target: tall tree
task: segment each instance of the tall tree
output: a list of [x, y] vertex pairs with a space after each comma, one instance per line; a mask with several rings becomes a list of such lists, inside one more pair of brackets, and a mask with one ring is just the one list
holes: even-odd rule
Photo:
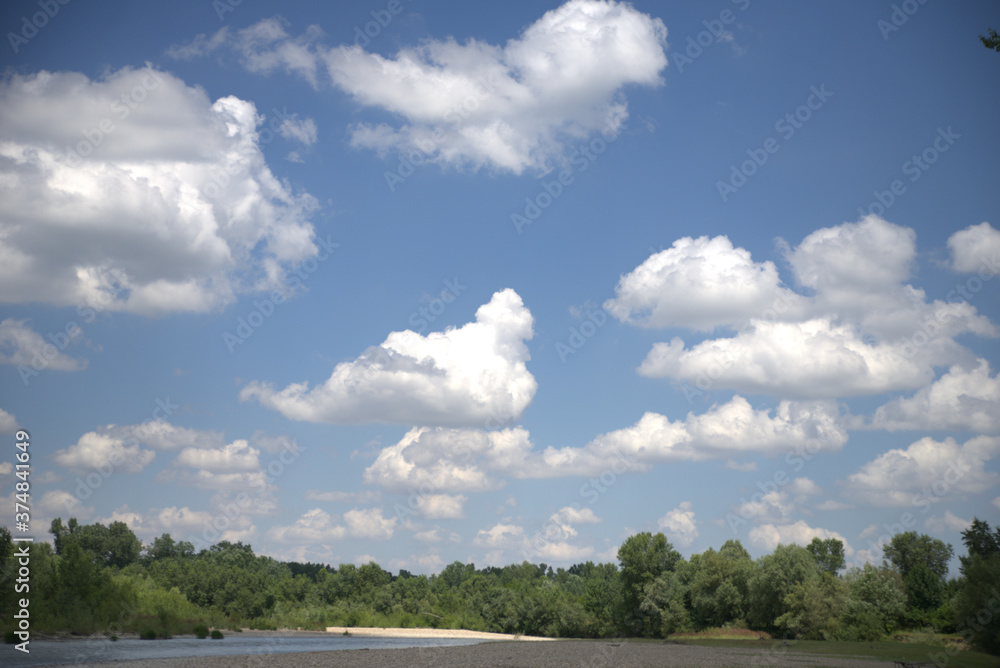
[[761, 558], [750, 582], [748, 620], [754, 628], [769, 630], [777, 629], [776, 620], [788, 610], [786, 599], [800, 583], [810, 578], [818, 577], [819, 570], [813, 555], [805, 548], [795, 545], [778, 545], [772, 554]]
[[948, 564], [953, 554], [952, 546], [925, 534], [910, 531], [896, 534], [884, 550], [886, 560], [902, 575], [910, 608], [915, 611], [929, 611], [939, 606], [943, 598], [943, 584], [948, 572]]
[[846, 565], [844, 547], [842, 540], [830, 538], [824, 540], [815, 536], [806, 548], [814, 557], [821, 571], [830, 573], [835, 575]]
[[660, 631], [645, 623], [646, 615], [639, 609], [645, 596], [645, 587], [662, 574], [673, 570], [681, 557], [662, 533], [643, 532], [627, 538], [618, 551], [618, 558], [621, 565], [621, 575], [623, 590], [623, 620], [627, 628], [634, 633], [656, 634]]
[[972, 557], [976, 555], [986, 558], [996, 555], [1000, 555], [1000, 525], [991, 533], [989, 523], [974, 517], [969, 528], [962, 532], [962, 539], [967, 551], [967, 556], [960, 558], [963, 575], [967, 564]]
[[[977, 648], [995, 654], [1000, 653], [1000, 614], [996, 614], [996, 603], [1000, 595], [1000, 528], [991, 533], [989, 524], [974, 518], [972, 525], [962, 535], [969, 554], [962, 559], [963, 585], [958, 597], [957, 607], [958, 631], [963, 635], [968, 636]], [[994, 613], [984, 615], [984, 611]]]
[[904, 579], [914, 570], [921, 565], [925, 566], [940, 579], [944, 579], [948, 572], [948, 564], [953, 555], [953, 550], [952, 546], [925, 534], [919, 534], [914, 531], [895, 534], [884, 550], [885, 559], [903, 575]]

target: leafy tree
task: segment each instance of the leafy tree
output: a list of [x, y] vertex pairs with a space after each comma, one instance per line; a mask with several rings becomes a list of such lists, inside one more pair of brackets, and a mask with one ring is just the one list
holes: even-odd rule
[[903, 620], [906, 607], [906, 593], [901, 574], [888, 568], [878, 568], [870, 564], [865, 564], [863, 568], [852, 569], [846, 577], [849, 594], [844, 614], [844, 639], [873, 641], [893, 632]]
[[[953, 554], [952, 546], [926, 535], [912, 531], [896, 534], [885, 548], [885, 557], [902, 575], [907, 594], [908, 603], [912, 610], [918, 613], [931, 610], [940, 606], [943, 599], [942, 591], [943, 583], [948, 571], [948, 564]], [[919, 613], [913, 620], [919, 623], [922, 619]]]
[[987, 36], [980, 35], [979, 38], [985, 47], [989, 49], [993, 49], [1000, 52], [1000, 36], [994, 29], [988, 29]]
[[958, 631], [969, 638], [974, 646], [981, 650], [995, 654], [1000, 653], [1000, 615], [997, 610], [997, 602], [1000, 598], [1000, 530], [991, 533], [987, 523], [974, 518], [973, 523], [961, 536], [969, 554], [961, 560], [964, 583], [957, 597], [955, 609]]
[[590, 635], [601, 637], [612, 635], [618, 627], [618, 617], [622, 604], [622, 580], [617, 566], [611, 563], [595, 565], [588, 561], [578, 572], [582, 573], [585, 583], [582, 603], [585, 610], [592, 618], [592, 629]]
[[69, 542], [73, 542], [90, 554], [101, 565], [122, 568], [138, 560], [141, 549], [141, 543], [135, 535], [124, 522], [117, 521], [108, 526], [98, 523], [80, 526], [75, 518], [70, 518], [68, 527], [62, 526], [61, 518], [57, 518], [51, 523], [50, 532], [54, 535], [57, 554], [62, 554]]
[[798, 637], [817, 640], [831, 640], [837, 638], [840, 628], [840, 619], [846, 607], [847, 595], [847, 585], [835, 575], [824, 571], [819, 577], [811, 577], [799, 582], [785, 598], [784, 603], [787, 610], [775, 620], [775, 625], [792, 633]]
[[749, 590], [748, 622], [755, 628], [769, 630], [778, 630], [776, 620], [788, 610], [786, 599], [800, 582], [819, 576], [819, 570], [812, 554], [804, 548], [796, 545], [778, 545], [772, 554], [761, 558], [750, 581]]
[[914, 531], [895, 534], [889, 544], [885, 546], [884, 551], [885, 559], [902, 574], [905, 579], [909, 573], [921, 565], [926, 567], [940, 579], [944, 579], [948, 572], [948, 564], [953, 555], [953, 550], [952, 546], [924, 534], [918, 534]]
[[845, 559], [844, 546], [842, 541], [834, 538], [829, 538], [824, 540], [815, 536], [806, 548], [814, 557], [821, 571], [836, 575], [845, 565]]
[[194, 547], [192, 543], [185, 541], [175, 542], [169, 533], [164, 533], [159, 537], [154, 539], [151, 544], [147, 545], [144, 549], [142, 556], [142, 560], [147, 564], [152, 561], [174, 558], [186, 558], [194, 555]]
[[685, 605], [686, 585], [682, 582], [680, 574], [675, 571], [663, 573], [644, 588], [645, 595], [640, 607], [658, 630], [660, 635], [664, 637], [676, 632], [687, 630], [691, 625], [690, 615]]
[[967, 563], [975, 555], [986, 558], [1000, 554], [1000, 526], [996, 527], [994, 531], [990, 531], [989, 524], [974, 517], [969, 528], [962, 532], [962, 539], [968, 554], [964, 557], [960, 557], [961, 567], [963, 574]]
[[645, 616], [639, 608], [645, 596], [645, 587], [662, 574], [673, 570], [680, 559], [680, 555], [667, 540], [663, 533], [652, 534], [648, 532], [643, 532], [627, 538], [618, 551], [623, 592], [623, 621], [627, 628], [634, 633], [652, 634], [657, 630], [645, 625]]
[[690, 579], [689, 592], [690, 607], [695, 624], [700, 627], [715, 627], [744, 620], [747, 612], [749, 580], [755, 566], [750, 556], [738, 541], [729, 540], [725, 543], [718, 553], [709, 548], [692, 566], [695, 575]]

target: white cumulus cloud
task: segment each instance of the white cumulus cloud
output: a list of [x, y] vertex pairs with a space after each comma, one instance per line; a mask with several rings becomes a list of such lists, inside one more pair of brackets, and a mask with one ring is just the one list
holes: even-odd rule
[[143, 470], [155, 457], [155, 452], [141, 448], [137, 443], [128, 444], [124, 439], [88, 431], [73, 445], [55, 453], [55, 461], [60, 465], [80, 471], [96, 469], [137, 473]]
[[988, 361], [980, 357], [975, 368], [966, 368], [960, 365], [955, 365], [933, 383], [920, 389], [912, 396], [893, 399], [877, 409], [872, 420], [872, 426], [889, 430], [969, 430], [981, 433], [1000, 433], [1000, 380], [996, 374], [992, 374]]
[[772, 551], [780, 544], [793, 544], [805, 547], [816, 537], [824, 540], [832, 538], [843, 542], [845, 554], [849, 557], [854, 554], [854, 550], [843, 536], [837, 532], [821, 528], [810, 527], [805, 521], [801, 520], [794, 523], [784, 524], [765, 524], [751, 528], [749, 535], [751, 543], [765, 550]]
[[[87, 368], [87, 361], [73, 358], [65, 354], [51, 341], [44, 338], [27, 325], [25, 320], [18, 320], [7, 318], [0, 322], [0, 364], [22, 365], [36, 369], [45, 369], [67, 371], [78, 371]], [[60, 336], [65, 337], [66, 345], [76, 337], [70, 338], [67, 334], [60, 332]], [[0, 229], [2, 229], [2, 218], [0, 218]], [[57, 337], [56, 342], [64, 341]], [[0, 254], [5, 252], [0, 248]], [[82, 330], [76, 329], [77, 334]], [[1, 232], [0, 239], [4, 239]]]
[[987, 470], [986, 464], [1000, 452], [1000, 437], [977, 436], [960, 445], [951, 437], [938, 442], [929, 437], [922, 438], [904, 449], [891, 449], [861, 467], [845, 480], [845, 492], [853, 499], [859, 499], [876, 506], [910, 506], [927, 507], [931, 504], [953, 495], [976, 494], [983, 492], [1000, 482], [1000, 474]]
[[694, 512], [690, 501], [684, 501], [676, 508], [670, 511], [658, 520], [657, 525], [661, 530], [665, 531], [668, 539], [682, 547], [689, 547], [699, 535]]
[[277, 392], [269, 383], [251, 382], [240, 393], [241, 400], [256, 399], [263, 405], [277, 410], [290, 419], [334, 423], [390, 422], [427, 425], [469, 426], [519, 418], [534, 396], [538, 384], [525, 366], [530, 356], [524, 341], [533, 337], [533, 317], [515, 291], [506, 289], [494, 294], [491, 300], [476, 311], [476, 321], [454, 329], [422, 335], [409, 330], [391, 333], [381, 345], [371, 348], [355, 360], [338, 364], [327, 382], [311, 389], [307, 382], [295, 383]]
[[952, 260], [952, 268], [956, 271], [966, 273], [974, 273], [982, 270], [988, 272], [990, 276], [995, 276], [1000, 268], [997, 263], [997, 259], [1000, 254], [1000, 232], [994, 228], [986, 221], [977, 225], [973, 225], [951, 235], [947, 241]]
[[14, 75], [0, 82], [0, 271], [0, 303], [40, 302], [155, 315], [172, 312], [205, 312], [223, 307], [242, 293], [282, 287], [285, 269], [319, 253], [308, 218], [318, 204], [309, 194], [296, 193], [273, 176], [261, 152], [258, 128], [263, 121], [253, 103], [230, 96], [211, 101], [201, 88], [190, 87], [173, 75], [148, 68], [112, 71], [97, 80], [72, 72]]
[[621, 277], [615, 291], [616, 297], [605, 302], [604, 308], [621, 321], [645, 327], [660, 328], [679, 326], [708, 331], [720, 325], [733, 325], [740, 321], [763, 317], [768, 312], [791, 314], [798, 311], [803, 298], [782, 286], [776, 267], [772, 262], [755, 263], [746, 249], [734, 248], [727, 236], [711, 237], [704, 236], [696, 239], [685, 237], [674, 242], [672, 247], [654, 254], [630, 273]]
[[572, 0], [548, 12], [502, 46], [471, 39], [464, 42], [431, 39], [387, 57], [354, 46], [326, 47], [318, 42], [323, 32], [315, 25], [297, 38], [286, 33], [287, 22], [273, 17], [236, 33], [223, 29], [210, 38], [201, 35], [192, 44], [172, 48], [173, 56], [190, 57], [208, 53], [227, 45], [249, 70], [266, 74], [279, 69], [295, 73], [316, 87], [324, 68], [331, 82], [360, 104], [388, 112], [397, 118], [392, 124], [360, 122], [351, 128], [351, 145], [377, 150], [422, 151], [428, 161], [476, 169], [483, 167], [520, 173], [526, 170], [544, 172], [565, 157], [566, 145], [600, 131], [618, 132], [629, 114], [622, 90], [629, 85], [660, 86], [660, 73], [666, 66], [666, 28], [660, 20], [635, 10], [630, 4], [606, 0]]

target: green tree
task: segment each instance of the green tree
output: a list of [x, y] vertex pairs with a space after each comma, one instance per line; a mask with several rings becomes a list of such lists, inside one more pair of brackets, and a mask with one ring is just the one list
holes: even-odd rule
[[905, 579], [909, 573], [921, 565], [926, 567], [940, 579], [944, 579], [948, 572], [948, 564], [953, 555], [953, 547], [938, 539], [934, 539], [925, 534], [919, 534], [914, 531], [895, 534], [884, 549], [884, 559], [900, 572]]
[[985, 47], [1000, 52], [1000, 35], [993, 29], [987, 29], [987, 36], [980, 35], [979, 38]]
[[879, 568], [866, 563], [863, 568], [855, 568], [848, 572], [846, 579], [849, 594], [844, 613], [845, 639], [870, 641], [879, 639], [895, 630], [903, 620], [906, 607], [906, 593], [901, 574], [888, 568]]
[[815, 536], [806, 548], [814, 557], [821, 571], [836, 575], [845, 565], [845, 559], [844, 546], [842, 541], [834, 538], [829, 538], [824, 540]]
[[918, 623], [924, 618], [919, 614], [936, 608], [941, 605], [943, 598], [943, 584], [948, 571], [948, 564], [953, 554], [952, 546], [926, 535], [910, 531], [896, 534], [885, 548], [885, 559], [901, 573], [907, 593], [908, 604], [915, 613], [913, 621]]
[[640, 605], [640, 609], [646, 614], [651, 624], [656, 626], [661, 636], [665, 637], [673, 633], [688, 630], [691, 625], [690, 615], [685, 605], [687, 588], [677, 571], [663, 573], [646, 586], [644, 591], [645, 595]]
[[654, 534], [643, 532], [627, 538], [618, 551], [623, 593], [623, 623], [627, 630], [635, 634], [655, 635], [659, 629], [647, 624], [647, 615], [641, 611], [640, 607], [645, 595], [645, 588], [663, 573], [673, 571], [681, 557], [662, 533]]
[[[617, 565], [609, 563], [595, 565], [588, 561], [583, 567], [577, 570], [585, 582], [582, 601], [584, 609], [592, 616], [592, 631], [588, 634], [600, 637], [606, 637], [614, 634], [618, 626], [618, 615], [622, 607], [622, 583]], [[570, 569], [571, 573], [576, 566]]]
[[787, 610], [775, 620], [775, 625], [801, 638], [819, 640], [832, 640], [838, 637], [840, 629], [840, 619], [845, 610], [847, 598], [847, 587], [843, 581], [835, 575], [824, 571], [819, 577], [810, 577], [798, 583], [785, 598], [784, 603]]
[[690, 580], [689, 591], [690, 607], [695, 624], [699, 627], [717, 627], [732, 622], [742, 622], [746, 618], [749, 581], [755, 565], [750, 556], [738, 541], [729, 540], [725, 543], [718, 553], [709, 548], [692, 566], [695, 576]]
[[967, 556], [959, 558], [961, 565], [960, 570], [964, 573], [965, 565], [975, 555], [986, 558], [996, 555], [1000, 555], [1000, 525], [991, 533], [989, 523], [974, 517], [969, 528], [962, 532], [962, 539], [967, 551]]
[[1000, 653], [1000, 615], [997, 611], [997, 602], [1000, 598], [1000, 535], [1000, 529], [992, 533], [987, 523], [974, 519], [973, 523], [962, 535], [968, 554], [961, 562], [964, 581], [956, 600], [957, 631], [969, 639], [977, 649], [995, 654]]
[[768, 630], [778, 630], [776, 620], [788, 611], [786, 599], [802, 581], [819, 576], [819, 570], [813, 555], [805, 548], [795, 545], [778, 545], [772, 554], [762, 557], [759, 561], [750, 581], [749, 594], [748, 620], [753, 628]]

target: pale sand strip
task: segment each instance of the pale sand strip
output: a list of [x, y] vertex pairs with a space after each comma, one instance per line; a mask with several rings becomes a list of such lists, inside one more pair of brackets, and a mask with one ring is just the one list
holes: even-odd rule
[[355, 637], [414, 638], [447, 638], [493, 640], [544, 641], [552, 641], [554, 638], [474, 631], [459, 629], [407, 628], [348, 627], [333, 626], [326, 629], [328, 633], [342, 635], [346, 633]]

